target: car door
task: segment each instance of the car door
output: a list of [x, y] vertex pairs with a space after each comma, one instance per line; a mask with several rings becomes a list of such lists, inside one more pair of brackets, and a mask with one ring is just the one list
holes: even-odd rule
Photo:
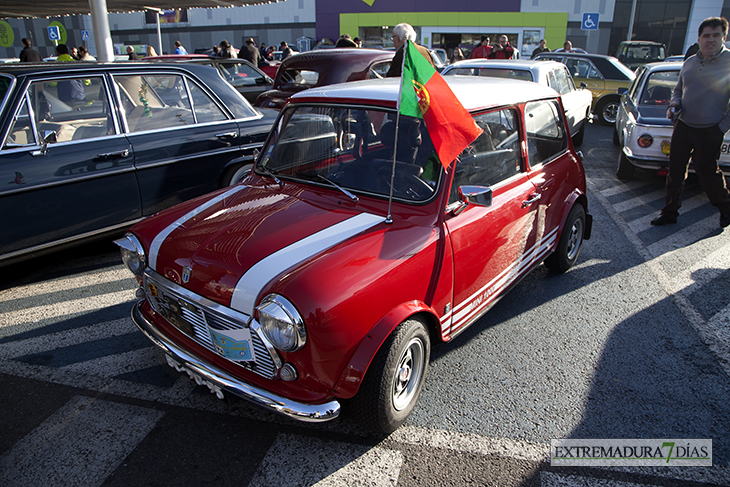
[[529, 167], [529, 177], [536, 189], [536, 200], [533, 208], [537, 210], [535, 220], [536, 226], [535, 245], [543, 256], [557, 240], [558, 232], [562, 217], [567, 215], [568, 205], [575, 187], [574, 181], [578, 180], [579, 164], [569, 149], [567, 133], [561, 107], [557, 99], [528, 102], [525, 107], [525, 127]]
[[569, 125], [571, 134], [577, 133], [580, 128], [584, 123], [588, 107], [585, 102], [581, 92], [576, 89], [567, 67], [560, 65], [548, 73], [548, 82], [549, 86], [561, 94], [565, 115]]
[[[530, 181], [522, 155], [518, 111], [513, 107], [477, 115], [475, 119], [484, 131], [477, 140], [465, 149], [456, 163], [449, 199], [450, 212], [445, 221], [453, 250], [454, 280], [454, 293], [451, 334], [458, 333], [484, 313], [509, 286], [529, 269], [537, 208], [529, 202], [535, 198], [535, 187]], [[464, 186], [490, 187], [492, 191], [492, 201], [490, 206], [469, 205], [463, 208], [458, 201], [458, 189]]]
[[574, 58], [566, 58], [564, 62], [573, 79], [574, 83], [578, 85], [585, 83], [587, 87], [592, 93], [594, 101], [601, 96], [606, 89], [606, 84], [604, 79], [596, 67], [588, 59]]
[[110, 98], [110, 83], [103, 75], [77, 76], [63, 74], [35, 80], [23, 85], [12, 103], [5, 107], [9, 110], [0, 153], [0, 206], [4, 219], [0, 236], [0, 255], [16, 254], [116, 228], [121, 228], [141, 217], [140, 197], [134, 172], [132, 148], [120, 131]]
[[133, 147], [142, 203], [143, 214], [148, 215], [219, 187], [222, 173], [226, 163], [239, 155], [241, 142], [237, 123], [206, 89], [189, 77], [179, 72], [149, 71], [138, 71], [113, 76], [121, 100], [127, 137]]

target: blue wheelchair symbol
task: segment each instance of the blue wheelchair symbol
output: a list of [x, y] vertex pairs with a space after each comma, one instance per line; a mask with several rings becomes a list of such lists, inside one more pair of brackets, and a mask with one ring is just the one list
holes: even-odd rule
[[584, 13], [583, 16], [581, 27], [582, 30], [597, 30], [599, 21], [599, 13]]
[[54, 41], [60, 41], [60, 31], [58, 27], [59, 26], [48, 26], [48, 32], [49, 40]]

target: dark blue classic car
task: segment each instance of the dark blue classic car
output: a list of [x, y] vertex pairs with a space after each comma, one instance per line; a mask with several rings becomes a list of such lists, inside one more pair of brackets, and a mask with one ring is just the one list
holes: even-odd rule
[[34, 65], [7, 65], [0, 67], [0, 216], [0, 265], [64, 245], [118, 233], [144, 217], [167, 207], [239, 181], [250, 170], [255, 150], [261, 147], [271, 128], [276, 112], [254, 108], [212, 68], [198, 65], [133, 63], [107, 64], [85, 63], [47, 63]]

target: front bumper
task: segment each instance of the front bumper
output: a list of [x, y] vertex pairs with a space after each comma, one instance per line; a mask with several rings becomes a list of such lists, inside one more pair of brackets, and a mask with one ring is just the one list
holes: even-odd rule
[[175, 362], [198, 377], [202, 378], [212, 390], [217, 388], [254, 403], [267, 409], [299, 421], [310, 422], [322, 422], [334, 419], [340, 414], [340, 404], [335, 400], [322, 404], [314, 405], [295, 402], [262, 389], [242, 382], [225, 371], [194, 356], [173, 342], [142, 314], [140, 307], [144, 301], [138, 301], [132, 309], [132, 320], [151, 341], [160, 348]]

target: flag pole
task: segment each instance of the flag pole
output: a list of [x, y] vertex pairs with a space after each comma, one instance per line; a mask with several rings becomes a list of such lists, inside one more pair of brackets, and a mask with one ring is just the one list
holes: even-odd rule
[[393, 223], [392, 214], [391, 214], [393, 195], [394, 180], [396, 168], [396, 158], [398, 142], [399, 128], [400, 113], [403, 85], [403, 72], [407, 50], [410, 40], [406, 39], [403, 49], [403, 56], [401, 70], [401, 79], [397, 102], [397, 112], [396, 119], [395, 138], [393, 152], [392, 170], [391, 175], [390, 190], [388, 204], [388, 213], [385, 222], [387, 224]]

